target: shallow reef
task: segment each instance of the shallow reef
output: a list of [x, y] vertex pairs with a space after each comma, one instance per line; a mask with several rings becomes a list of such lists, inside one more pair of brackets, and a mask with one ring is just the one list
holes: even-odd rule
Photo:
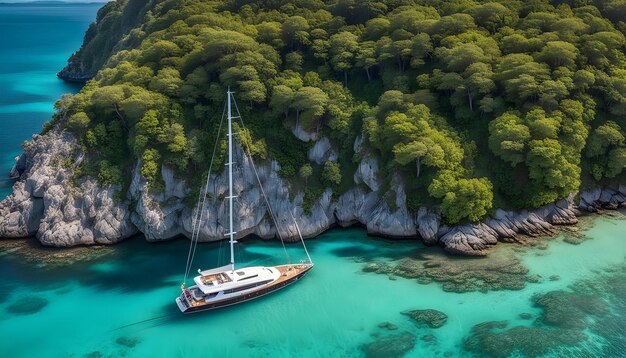
[[602, 299], [592, 295], [561, 291], [552, 291], [535, 299], [535, 304], [543, 309], [543, 313], [539, 319], [543, 321], [543, 323], [557, 327], [576, 329], [584, 329], [590, 316], [601, 316], [607, 313], [609, 309], [608, 304]]
[[413, 349], [416, 343], [416, 336], [408, 332], [399, 333], [383, 336], [370, 343], [362, 345], [361, 349], [367, 358], [377, 358], [400, 357], [412, 349]]
[[43, 246], [34, 238], [28, 239], [4, 239], [0, 240], [0, 256], [9, 255], [17, 257], [21, 260], [34, 264], [41, 268], [68, 267], [80, 262], [87, 262], [96, 260], [115, 253], [115, 248], [110, 246], [80, 246], [69, 248], [56, 248]]
[[119, 345], [129, 348], [134, 348], [138, 343], [139, 345], [139, 340], [136, 338], [128, 337], [124, 336], [116, 339], [116, 343]]
[[367, 263], [363, 266], [363, 271], [392, 276], [398, 276], [409, 279], [416, 279], [419, 283], [426, 284], [433, 282], [437, 282], [441, 284], [444, 291], [461, 293], [474, 291], [517, 290], [524, 288], [527, 282], [532, 282], [533, 278], [529, 277], [527, 268], [523, 266], [513, 250], [494, 250], [489, 257], [483, 258], [452, 257], [442, 252], [434, 252], [423, 253], [418, 257], [409, 257], [394, 261], [382, 261], [378, 260]]
[[473, 327], [469, 336], [464, 343], [464, 348], [481, 356], [502, 357], [506, 357], [516, 353], [519, 354], [532, 357], [546, 354], [564, 345], [573, 345], [581, 342], [587, 338], [582, 331], [571, 329], [553, 329], [545, 327], [532, 327], [518, 326], [505, 330], [508, 324], [505, 320], [500, 322], [488, 322], [479, 324]]
[[419, 325], [425, 325], [431, 328], [438, 328], [443, 326], [447, 322], [448, 316], [444, 313], [440, 311], [432, 309], [424, 309], [420, 310], [410, 310], [401, 313], [410, 317]]
[[[626, 265], [617, 265], [598, 273], [592, 277], [577, 281], [569, 287], [571, 291], [560, 290], [548, 292], [533, 298], [534, 304], [541, 309], [541, 313], [530, 326], [521, 326], [509, 327], [508, 321], [486, 322], [474, 326], [464, 342], [464, 349], [480, 356], [505, 357], [511, 355], [534, 356], [552, 354], [559, 356], [576, 356], [593, 357], [598, 356], [613, 357], [622, 356], [626, 350], [626, 319], [622, 314], [626, 308], [626, 282], [623, 278], [626, 273]], [[531, 319], [530, 314], [523, 313], [519, 316], [524, 319]]]

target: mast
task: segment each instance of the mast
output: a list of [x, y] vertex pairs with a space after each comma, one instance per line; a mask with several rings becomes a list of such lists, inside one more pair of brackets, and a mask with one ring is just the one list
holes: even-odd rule
[[231, 97], [232, 93], [229, 85], [227, 92], [227, 108], [228, 130], [228, 164], [229, 178], [229, 193], [228, 197], [229, 201], [229, 233], [228, 233], [230, 240], [230, 260], [231, 270], [234, 271], [234, 233], [235, 235], [233, 224], [233, 176], [232, 172], [233, 158], [232, 131], [232, 122], [231, 101]]

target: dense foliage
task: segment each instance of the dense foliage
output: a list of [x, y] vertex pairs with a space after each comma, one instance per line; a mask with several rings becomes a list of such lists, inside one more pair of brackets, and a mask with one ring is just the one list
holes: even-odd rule
[[[587, 184], [623, 181], [626, 164], [626, 58], [624, 54], [626, 3], [622, 0], [521, 1], [423, 0], [268, 0], [262, 1], [122, 0], [104, 6], [77, 56], [90, 65], [103, 67], [78, 95], [65, 97], [57, 104], [66, 128], [76, 133], [93, 160], [78, 171], [109, 183], [121, 182], [136, 157], [141, 159], [141, 172], [157, 191], [162, 163], [193, 179], [205, 171], [223, 109], [226, 86], [232, 86], [248, 125], [243, 137], [254, 156], [279, 160], [283, 177], [305, 182], [306, 198], [326, 185], [339, 192], [351, 184], [356, 161], [369, 154], [382, 162], [381, 181], [391, 188], [390, 173], [396, 172], [406, 185], [410, 210], [419, 205], [438, 205], [447, 223], [481, 219], [493, 206], [536, 207], [563, 197]], [[295, 127], [330, 138], [339, 152], [339, 162], [309, 163], [305, 154], [311, 144], [300, 141], [290, 131]], [[353, 143], [359, 134], [365, 138], [359, 153], [353, 153]]]

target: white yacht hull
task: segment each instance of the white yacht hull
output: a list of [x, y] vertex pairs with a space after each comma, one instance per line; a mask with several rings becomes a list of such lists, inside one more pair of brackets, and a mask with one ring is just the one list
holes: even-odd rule
[[249, 301], [253, 299], [261, 297], [285, 287], [286, 287], [302, 278], [313, 266], [313, 264], [295, 264], [293, 265], [284, 265], [274, 267], [281, 272], [281, 276], [275, 281], [262, 286], [225, 298], [205, 301], [200, 301], [193, 299], [187, 298], [182, 294], [176, 298], [176, 303], [181, 312], [186, 314], [215, 309], [229, 306]]

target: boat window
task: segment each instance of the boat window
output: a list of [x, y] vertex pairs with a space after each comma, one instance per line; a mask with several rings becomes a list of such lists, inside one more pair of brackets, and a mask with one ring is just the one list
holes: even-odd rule
[[266, 284], [273, 281], [271, 280], [267, 280], [256, 283], [250, 284], [243, 286], [227, 290], [224, 291], [225, 294], [227, 294], [242, 291], [246, 290]]
[[241, 271], [237, 271], [239, 272], [235, 272], [240, 276], [243, 276], [245, 273]]
[[240, 279], [239, 281], [247, 280], [253, 278], [258, 277], [258, 275], [254, 275], [246, 277]]

